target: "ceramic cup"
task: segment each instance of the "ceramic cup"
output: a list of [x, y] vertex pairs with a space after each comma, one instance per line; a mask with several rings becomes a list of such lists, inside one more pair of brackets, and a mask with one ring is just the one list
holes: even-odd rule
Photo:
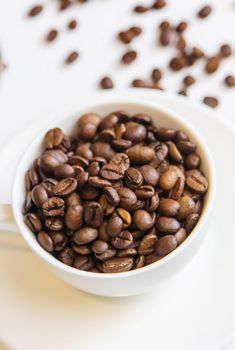
[[[19, 231], [30, 247], [48, 266], [57, 275], [67, 283], [81, 290], [94, 294], [111, 297], [116, 296], [128, 296], [142, 293], [148, 291], [155, 285], [161, 286], [168, 281], [172, 276], [176, 276], [188, 263], [196, 253], [206, 237], [211, 216], [215, 195], [215, 170], [212, 158], [209, 150], [206, 144], [197, 131], [178, 115], [173, 111], [162, 107], [157, 104], [133, 98], [123, 99], [118, 98], [112, 93], [105, 96], [102, 100], [98, 98], [90, 101], [83, 105], [80, 104], [77, 109], [69, 113], [64, 114], [45, 127], [43, 131], [39, 131], [37, 136], [32, 143], [29, 144], [22, 157], [16, 170], [12, 194], [12, 203], [14, 218]], [[209, 182], [209, 188], [206, 194], [204, 202], [204, 207], [199, 221], [193, 231], [183, 243], [172, 252], [160, 260], [152, 264], [136, 270], [122, 273], [111, 274], [93, 273], [82, 271], [66, 265], [55, 258], [42, 248], [37, 241], [34, 235], [25, 224], [22, 209], [25, 197], [25, 191], [24, 178], [26, 170], [31, 166], [34, 159], [42, 153], [42, 142], [45, 132], [52, 127], [59, 127], [67, 134], [72, 134], [76, 133], [78, 117], [86, 113], [91, 112], [95, 112], [103, 116], [115, 110], [125, 110], [131, 114], [144, 113], [151, 115], [157, 126], [171, 127], [185, 131], [193, 142], [197, 145], [197, 151], [201, 157], [202, 161], [202, 170], [205, 174]]]

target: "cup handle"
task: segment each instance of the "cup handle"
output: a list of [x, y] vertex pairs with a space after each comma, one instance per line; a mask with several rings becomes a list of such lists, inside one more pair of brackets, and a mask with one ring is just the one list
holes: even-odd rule
[[15, 233], [19, 233], [19, 231], [17, 226], [15, 223], [14, 217], [13, 215], [12, 208], [10, 204], [1, 204], [0, 207], [0, 231]]

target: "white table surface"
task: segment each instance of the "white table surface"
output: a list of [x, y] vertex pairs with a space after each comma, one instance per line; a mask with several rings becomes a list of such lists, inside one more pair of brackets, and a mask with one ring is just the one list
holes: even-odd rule
[[[217, 50], [221, 43], [228, 42], [235, 45], [234, 33], [235, 29], [235, 5], [233, 0], [210, 0], [214, 10], [211, 16], [203, 20], [197, 19], [195, 14], [200, 7], [205, 4], [205, 0], [168, 0], [169, 6], [159, 11], [151, 11], [145, 14], [134, 14], [132, 10], [133, 6], [140, 3], [149, 3], [153, 0], [89, 0], [87, 4], [78, 5], [63, 12], [57, 11], [56, 0], [9, 0], [0, 2], [0, 43], [8, 68], [0, 77], [0, 145], [30, 122], [49, 112], [57, 113], [72, 101], [97, 90], [97, 82], [103, 75], [110, 74], [113, 78], [118, 88], [128, 87], [131, 81], [137, 77], [148, 77], [153, 67], [159, 67], [163, 69], [174, 51], [158, 47], [156, 43], [156, 26], [164, 19], [171, 19], [174, 24], [183, 19], [189, 20], [190, 24], [187, 34], [189, 42], [205, 49], [212, 54]], [[168, 69], [161, 84], [171, 91], [178, 91], [183, 77], [189, 70], [198, 77], [198, 84], [190, 88], [190, 94], [194, 100], [199, 101], [206, 95], [217, 95], [221, 101], [220, 111], [221, 118], [235, 121], [235, 110], [234, 103], [235, 89], [229, 89], [223, 86], [223, 78], [230, 73], [235, 73], [234, 56], [225, 60], [219, 71], [210, 77], [204, 74], [201, 62], [183, 72], [172, 73]], [[115, 39], [117, 32], [133, 24], [140, 24], [144, 30], [143, 34], [130, 45], [140, 53], [137, 61], [127, 67], [122, 67], [119, 62], [121, 56], [126, 46]], [[36, 2], [47, 4], [44, 12], [36, 18], [26, 18], [26, 12]], [[62, 63], [66, 55], [73, 49], [79, 50], [81, 57], [73, 66], [65, 67]], [[43, 40], [49, 29], [56, 27], [61, 31], [57, 40], [51, 44], [46, 44]], [[76, 18], [79, 22], [79, 29], [69, 33], [65, 28], [67, 23], [70, 18]]]

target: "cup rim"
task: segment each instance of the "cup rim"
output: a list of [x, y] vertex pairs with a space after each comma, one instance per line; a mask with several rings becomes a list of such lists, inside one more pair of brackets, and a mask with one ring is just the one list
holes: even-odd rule
[[151, 264], [138, 269], [117, 273], [107, 273], [103, 274], [80, 270], [65, 264], [54, 257], [43, 248], [39, 244], [33, 234], [22, 221], [22, 211], [18, 208], [16, 199], [18, 195], [18, 183], [20, 186], [20, 169], [31, 150], [28, 146], [24, 151], [18, 163], [15, 173], [12, 190], [12, 204], [14, 217], [20, 232], [32, 250], [50, 265], [69, 274], [88, 278], [101, 279], [109, 279], [126, 278], [147, 272], [151, 270], [159, 268], [175, 258], [194, 241], [197, 236], [209, 217], [212, 210], [215, 197], [216, 179], [214, 162], [210, 151], [205, 141], [188, 121], [185, 121], [179, 114], [160, 104], [148, 101], [144, 99], [137, 99], [133, 97], [126, 97], [116, 96], [114, 92], [110, 93], [105, 93], [103, 96], [99, 95], [95, 98], [91, 96], [86, 101], [70, 110], [65, 111], [43, 126], [30, 145], [32, 149], [40, 139], [41, 140], [48, 129], [65, 120], [71, 116], [76, 114], [80, 115], [86, 111], [92, 111], [103, 106], [108, 106], [114, 104], [121, 103], [141, 108], [150, 108], [160, 113], [165, 114], [172, 119], [175, 119], [182, 129], [188, 131], [193, 136], [200, 147], [208, 166], [209, 187], [207, 194], [207, 202], [201, 215], [199, 221], [193, 230], [183, 242], [173, 251], [159, 260]]

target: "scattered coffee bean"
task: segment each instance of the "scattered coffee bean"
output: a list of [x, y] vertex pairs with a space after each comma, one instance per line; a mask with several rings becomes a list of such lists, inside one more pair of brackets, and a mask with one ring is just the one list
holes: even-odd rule
[[220, 49], [220, 56], [224, 58], [226, 58], [232, 55], [232, 49], [230, 45], [226, 44], [225, 44], [221, 46]]
[[212, 108], [216, 108], [218, 106], [219, 102], [217, 98], [215, 97], [210, 96], [206, 96], [205, 98], [204, 96], [203, 103], [205, 104]]
[[186, 86], [190, 86], [194, 84], [196, 80], [195, 79], [193, 76], [189, 75], [187, 75], [183, 80], [184, 85]]
[[159, 35], [159, 43], [163, 46], [168, 46], [170, 44], [171, 38], [171, 34], [170, 30], [162, 30]]
[[231, 75], [229, 75], [225, 77], [224, 82], [228, 87], [234, 87], [235, 85], [235, 76]]
[[144, 13], [148, 11], [150, 9], [147, 7], [142, 5], [138, 5], [134, 8], [134, 12], [139, 13]]
[[[25, 176], [26, 200], [23, 210], [26, 225], [34, 234], [40, 245], [57, 259], [74, 268], [95, 273], [115, 273], [128, 271], [154, 263], [173, 250], [187, 238], [198, 222], [203, 208], [203, 198], [208, 188], [208, 181], [200, 170], [201, 160], [200, 155], [196, 153], [196, 146], [183, 131], [168, 127], [154, 126], [151, 116], [141, 113], [131, 115], [124, 111], [114, 111], [103, 118], [95, 113], [87, 113], [80, 117], [73, 137], [66, 136], [60, 128], [50, 129], [45, 135], [43, 144], [44, 150], [41, 156], [37, 158]], [[152, 77], [155, 82], [161, 78], [159, 72], [155, 71]]]
[[161, 80], [162, 76], [162, 74], [160, 70], [155, 68], [152, 72], [152, 76], [151, 74], [153, 81], [157, 82]]
[[148, 88], [148, 84], [143, 80], [139, 79], [136, 79], [132, 81], [132, 85], [133, 87], [142, 88]]
[[58, 8], [62, 11], [66, 9], [72, 5], [72, 1], [70, 0], [60, 0], [59, 5], [60, 7]]
[[179, 33], [181, 33], [186, 30], [188, 25], [187, 22], [183, 21], [179, 23], [176, 27], [176, 31]]
[[210, 15], [210, 14], [212, 11], [212, 7], [208, 5], [206, 6], [205, 6], [199, 10], [198, 15], [199, 18], [205, 18]]
[[76, 51], [71, 52], [67, 57], [66, 56], [65, 63], [70, 64], [71, 64], [77, 60], [79, 56], [79, 53]]
[[105, 77], [101, 79], [100, 83], [100, 87], [103, 89], [112, 89], [114, 86], [112, 81], [110, 77]]
[[152, 8], [155, 9], [161, 9], [166, 6], [166, 1], [162, 0], [157, 0], [153, 3]]
[[219, 67], [220, 63], [220, 58], [217, 56], [213, 56], [215, 57], [212, 57], [208, 59], [206, 64], [205, 67], [205, 71], [210, 74], [215, 72]]
[[67, 29], [74, 30], [77, 26], [77, 22], [74, 18], [73, 20], [70, 20], [67, 27], [69, 28]]
[[180, 57], [175, 57], [170, 61], [169, 66], [173, 71], [178, 71], [182, 69], [186, 64], [185, 60], [183, 56], [178, 56]]
[[121, 61], [123, 62], [121, 63], [128, 64], [129, 64], [133, 62], [137, 57], [137, 52], [132, 50], [133, 51], [129, 51], [125, 53], [122, 57]]
[[28, 13], [29, 18], [30, 17], [34, 17], [41, 13], [43, 10], [43, 6], [41, 5], [37, 5], [33, 7], [32, 7]]
[[48, 42], [52, 42], [53, 41], [57, 38], [58, 34], [58, 31], [54, 29], [50, 31], [49, 32], [47, 35], [46, 39]]

